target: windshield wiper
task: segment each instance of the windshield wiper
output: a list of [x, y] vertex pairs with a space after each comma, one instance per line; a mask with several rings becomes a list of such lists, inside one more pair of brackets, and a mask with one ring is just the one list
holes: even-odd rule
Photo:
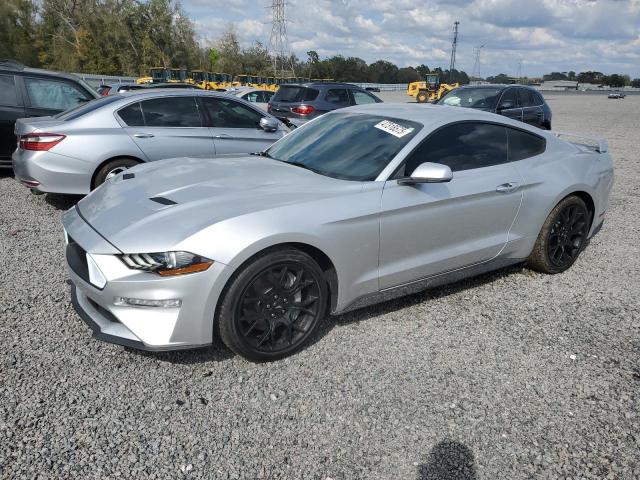
[[285, 163], [298, 167], [308, 170], [321, 175], [325, 175], [326, 177], [326, 173], [323, 172], [307, 165], [302, 163], [298, 162], [285, 161], [284, 163]]
[[274, 158], [266, 151], [263, 151], [259, 152], [255, 152], [249, 154], [252, 156], [259, 156], [269, 158]]

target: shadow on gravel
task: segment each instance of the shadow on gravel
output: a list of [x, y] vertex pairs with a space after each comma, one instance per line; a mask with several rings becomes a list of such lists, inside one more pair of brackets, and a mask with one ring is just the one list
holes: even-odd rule
[[448, 440], [444, 440], [433, 447], [426, 462], [418, 466], [417, 480], [478, 480], [473, 453], [470, 448], [458, 442]]
[[67, 210], [75, 205], [84, 196], [80, 195], [68, 195], [49, 193], [44, 195], [45, 201], [49, 204], [55, 208], [59, 210]]
[[216, 340], [212, 345], [208, 347], [189, 350], [182, 350], [163, 352], [147, 352], [135, 349], [125, 347], [125, 350], [129, 353], [151, 358], [155, 360], [176, 364], [187, 365], [204, 363], [209, 362], [221, 362], [232, 358], [236, 355], [224, 345], [220, 340]]

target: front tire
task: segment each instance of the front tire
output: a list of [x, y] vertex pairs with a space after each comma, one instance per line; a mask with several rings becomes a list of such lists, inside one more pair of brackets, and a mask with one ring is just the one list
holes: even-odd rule
[[137, 159], [122, 157], [110, 161], [103, 165], [96, 173], [92, 185], [92, 190], [98, 187], [108, 179], [140, 163]]
[[427, 103], [429, 100], [429, 96], [427, 92], [419, 92], [416, 98], [417, 102], [420, 103]]
[[529, 267], [543, 273], [554, 274], [563, 272], [572, 266], [585, 246], [591, 221], [591, 214], [584, 201], [578, 197], [573, 195], [565, 198], [552, 210], [542, 227], [533, 250], [527, 261]]
[[221, 340], [235, 353], [251, 361], [271, 361], [286, 357], [301, 349], [316, 330], [326, 313], [328, 288], [321, 269], [310, 256], [296, 249], [283, 249], [269, 252], [244, 266], [233, 276], [221, 302], [216, 319]]

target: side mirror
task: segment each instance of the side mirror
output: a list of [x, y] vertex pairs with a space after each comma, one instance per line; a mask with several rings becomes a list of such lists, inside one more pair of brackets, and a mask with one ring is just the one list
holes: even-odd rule
[[449, 166], [436, 163], [426, 162], [419, 165], [414, 171], [410, 177], [398, 179], [398, 184], [403, 185], [412, 185], [426, 183], [438, 183], [449, 182], [453, 178], [453, 174]]
[[279, 125], [277, 120], [267, 117], [262, 117], [259, 123], [260, 128], [267, 132], [273, 132], [277, 130]]
[[505, 100], [499, 105], [497, 110], [499, 111], [511, 109], [515, 108], [515, 105], [513, 101], [511, 100]]

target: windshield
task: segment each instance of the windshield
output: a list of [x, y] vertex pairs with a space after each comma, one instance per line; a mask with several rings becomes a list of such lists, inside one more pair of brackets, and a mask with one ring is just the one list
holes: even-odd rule
[[501, 91], [501, 88], [460, 88], [451, 91], [437, 102], [437, 104], [443, 105], [482, 109], [489, 110], [493, 110]]
[[287, 135], [267, 150], [265, 154], [274, 159], [298, 165], [323, 175], [340, 179], [362, 181], [373, 181], [395, 156], [422, 128], [422, 124], [412, 121], [358, 113], [330, 113]]
[[112, 103], [121, 99], [119, 96], [106, 96], [84, 103], [55, 115], [54, 118], [66, 121], [73, 120], [98, 109], [105, 105]]

